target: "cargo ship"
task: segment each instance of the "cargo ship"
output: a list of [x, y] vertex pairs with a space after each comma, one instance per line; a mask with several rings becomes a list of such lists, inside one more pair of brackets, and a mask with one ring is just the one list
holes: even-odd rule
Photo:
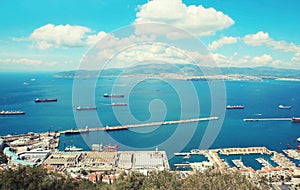
[[295, 122], [299, 123], [300, 121], [300, 117], [295, 118], [297, 117], [293, 117], [292, 119], [292, 123], [293, 122], [297, 123]]
[[281, 109], [291, 109], [293, 107], [291, 106], [279, 105], [278, 108]]
[[36, 104], [37, 103], [44, 102], [57, 102], [57, 99], [40, 99], [39, 98], [35, 99]]
[[242, 105], [228, 105], [227, 104], [226, 109], [244, 109], [244, 106]]
[[121, 94], [109, 94], [105, 93], [103, 96], [103, 97], [110, 98], [122, 98], [125, 96]]
[[6, 111], [2, 110], [1, 112], [0, 110], [0, 115], [23, 115], [26, 113], [23, 111]]
[[127, 103], [113, 103], [110, 105], [115, 106], [127, 106]]
[[107, 145], [103, 146], [102, 143], [100, 144], [93, 144], [92, 147], [92, 151], [103, 152], [116, 152], [118, 151], [118, 147], [117, 143], [116, 145]]
[[80, 111], [81, 110], [95, 110], [98, 108], [94, 107], [84, 107], [78, 106], [77, 105], [76, 110]]

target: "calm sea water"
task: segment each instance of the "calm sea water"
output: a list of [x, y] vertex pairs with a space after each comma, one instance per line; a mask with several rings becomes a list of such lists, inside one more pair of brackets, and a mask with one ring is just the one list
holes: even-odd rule
[[[122, 79], [118, 87], [114, 86], [115, 78], [100, 78], [94, 86], [89, 79], [79, 79], [81, 98], [71, 101], [76, 96], [72, 93], [73, 85], [73, 79], [63, 79], [53, 78], [53, 73], [29, 73], [25, 74], [15, 73], [0, 73], [0, 110], [18, 110], [25, 111], [26, 115], [10, 116], [0, 116], [0, 135], [63, 130], [74, 128], [84, 128], [87, 124], [90, 128], [108, 125], [132, 124], [128, 114], [139, 121], [158, 121], [162, 118], [169, 120], [186, 119], [195, 117], [196, 108], [200, 106], [200, 113], [197, 117], [203, 117], [210, 116], [211, 94], [206, 81], [179, 81], [173, 80], [171, 86], [168, 82], [155, 79], [149, 79], [139, 82], [130, 89], [130, 95], [126, 93], [131, 79]], [[245, 110], [227, 110], [223, 124], [220, 132], [210, 148], [260, 146], [265, 146], [272, 150], [280, 151], [286, 148], [289, 143], [293, 149], [297, 146], [296, 138], [300, 136], [300, 124], [284, 121], [244, 122], [242, 118], [277, 117], [295, 117], [300, 116], [300, 82], [286, 81], [270, 81], [261, 82], [245, 81], [226, 81], [226, 99], [213, 101], [226, 101], [226, 104], [241, 104], [245, 106]], [[94, 143], [113, 144], [118, 143], [121, 150], [134, 149], [153, 149], [166, 141], [178, 129], [176, 125], [170, 125], [159, 127], [152, 127], [141, 129], [107, 132], [100, 131], [86, 134], [66, 136], [62, 134], [59, 148], [63, 149], [67, 144], [82, 147], [86, 150], [90, 150], [90, 146]], [[194, 148], [198, 148], [209, 122], [200, 122], [187, 143], [181, 151], [188, 151]], [[193, 83], [200, 101], [185, 103], [185, 112], [181, 113], [182, 94], [176, 88], [186, 88], [187, 83]], [[104, 98], [103, 94], [112, 92], [112, 86], [118, 89], [117, 93], [124, 93], [128, 97], [124, 99], [112, 99]], [[50, 103], [35, 103], [34, 98], [58, 98], [58, 102]], [[75, 111], [77, 105], [86, 106], [97, 106], [97, 111]], [[168, 152], [169, 158], [173, 153], [174, 148], [182, 142], [178, 140], [172, 143], [173, 147], [169, 149], [167, 145], [162, 147]], [[109, 105], [113, 102], [122, 102], [126, 101], [129, 106], [119, 107], [113, 107]], [[185, 129], [179, 134], [186, 137], [189, 133], [189, 124], [184, 124]], [[185, 161], [180, 157], [175, 157], [170, 160], [171, 164]], [[293, 109], [278, 109], [278, 104], [291, 105]], [[206, 159], [197, 156], [196, 161]], [[94, 98], [84, 97], [92, 94]], [[89, 92], [90, 88], [96, 91]], [[30, 84], [24, 86], [24, 82]]]

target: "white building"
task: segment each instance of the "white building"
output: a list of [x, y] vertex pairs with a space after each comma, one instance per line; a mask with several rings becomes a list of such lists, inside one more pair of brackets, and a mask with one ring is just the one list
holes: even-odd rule
[[4, 141], [1, 137], [0, 139], [0, 150], [3, 150], [4, 146]]

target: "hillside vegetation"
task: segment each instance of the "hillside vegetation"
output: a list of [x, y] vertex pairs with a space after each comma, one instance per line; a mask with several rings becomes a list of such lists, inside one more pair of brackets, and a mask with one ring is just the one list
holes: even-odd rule
[[222, 174], [217, 172], [207, 171], [204, 173], [196, 173], [191, 175], [185, 179], [181, 179], [178, 175], [178, 173], [165, 171], [159, 172], [150, 172], [148, 176], [145, 176], [139, 173], [132, 173], [128, 175], [121, 175], [121, 177], [112, 184], [108, 184], [100, 182], [96, 184], [86, 180], [78, 180], [72, 179], [62, 174], [50, 172], [44, 169], [27, 167], [22, 167], [17, 170], [8, 170], [0, 172], [0, 189], [6, 190], [19, 189], [37, 190], [50, 189], [56, 190], [73, 189], [83, 190], [90, 189], [143, 189], [147, 190], [166, 189], [179, 189], [177, 190], [186, 189], [236, 189], [240, 190], [247, 189], [268, 189], [268, 188], [263, 179], [255, 183], [244, 176], [237, 174]]

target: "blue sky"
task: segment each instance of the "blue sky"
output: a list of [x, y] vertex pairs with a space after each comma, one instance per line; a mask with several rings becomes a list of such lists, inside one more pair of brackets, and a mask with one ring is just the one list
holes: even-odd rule
[[94, 0], [76, 1], [66, 0], [32, 1], [11, 0], [0, 2], [0, 71], [55, 71], [76, 69], [80, 63], [83, 55], [87, 52], [94, 42], [114, 31], [134, 23], [140, 23], [155, 22], [169, 24], [187, 31], [201, 40], [211, 53], [218, 65], [223, 67], [232, 66], [242, 67], [249, 66], [267, 66], [300, 69], [300, 27], [298, 23], [300, 19], [300, 2], [296, 0], [256, 0], [252, 1], [228, 0], [191, 0], [187, 1], [175, 0], [132, 1], [114, 0], [106, 1]]

